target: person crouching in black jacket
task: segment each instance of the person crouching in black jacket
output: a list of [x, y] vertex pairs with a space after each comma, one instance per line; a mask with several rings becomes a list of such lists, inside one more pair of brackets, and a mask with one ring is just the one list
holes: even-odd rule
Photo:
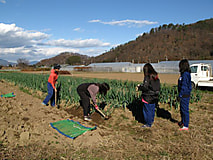
[[84, 84], [80, 84], [77, 88], [77, 92], [79, 95], [81, 100], [81, 105], [83, 108], [84, 120], [87, 121], [91, 121], [90, 114], [90, 98], [91, 98], [95, 106], [95, 109], [99, 109], [99, 108], [96, 102], [96, 96], [98, 93], [106, 95], [106, 94], [110, 88], [110, 86], [106, 83], [101, 83], [103, 84], [97, 83], [82, 83]]
[[143, 112], [145, 123], [142, 127], [151, 127], [154, 121], [155, 113], [155, 108], [158, 101], [160, 89], [160, 81], [158, 77], [158, 73], [154, 70], [153, 66], [149, 63], [148, 63], [144, 65], [143, 70], [144, 74], [144, 78], [143, 83], [138, 85], [138, 90], [141, 91], [142, 91]]

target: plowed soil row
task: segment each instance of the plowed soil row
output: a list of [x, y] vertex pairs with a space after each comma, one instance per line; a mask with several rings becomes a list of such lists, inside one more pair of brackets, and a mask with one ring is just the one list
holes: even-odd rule
[[[190, 127], [188, 132], [180, 132], [176, 123], [180, 118], [179, 110], [171, 110], [167, 104], [160, 104], [160, 109], [157, 110], [154, 124], [152, 128], [147, 129], [141, 128], [142, 124], [140, 120], [142, 115], [141, 106], [135, 106], [125, 109], [119, 108], [114, 110], [112, 117], [108, 120], [103, 120], [97, 112], [92, 115], [93, 122], [84, 122], [82, 119], [82, 108], [78, 106], [69, 106], [65, 108], [61, 105], [59, 109], [40, 105], [44, 97], [42, 94], [40, 99], [37, 93], [28, 94], [22, 91], [18, 87], [4, 81], [0, 81], [0, 94], [5, 94], [13, 92], [17, 95], [13, 98], [0, 98], [0, 159], [80, 159], [132, 159], [198, 159], [213, 159], [212, 151], [213, 149], [212, 141], [213, 129], [213, 108], [212, 93], [204, 93], [202, 101], [190, 105]], [[97, 126], [96, 130], [87, 132], [73, 140], [60, 134], [50, 127], [50, 123], [63, 119], [72, 119], [79, 122], [88, 127]], [[110, 77], [114, 80], [114, 74]], [[98, 77], [93, 75], [94, 79]], [[173, 78], [175, 82], [177, 77]]]

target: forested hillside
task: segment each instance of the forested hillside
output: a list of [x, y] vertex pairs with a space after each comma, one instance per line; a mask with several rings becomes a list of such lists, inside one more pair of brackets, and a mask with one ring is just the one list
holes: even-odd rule
[[76, 53], [75, 53], [66, 52], [62, 53], [54, 57], [47, 59], [45, 59], [36, 64], [38, 66], [51, 66], [55, 64], [68, 64], [72, 65], [81, 64], [87, 63], [86, 62], [90, 57]]
[[148, 33], [144, 33], [138, 37], [134, 40], [111, 49], [107, 52], [100, 55], [96, 57], [91, 57], [83, 55], [76, 53], [70, 53], [68, 52], [62, 53], [52, 58], [43, 60], [36, 65], [45, 65], [50, 66], [56, 64], [69, 64], [73, 65], [80, 64], [88, 64], [96, 62], [129, 62], [138, 63], [155, 62], [167, 60], [179, 60], [185, 58], [192, 60], [213, 60], [213, 18], [210, 19], [201, 21], [191, 24], [186, 25], [184, 24], [165, 24], [156, 28], [152, 28]]
[[134, 40], [127, 43], [111, 49], [110, 51], [103, 54], [99, 56], [93, 58], [93, 62], [109, 62], [120, 61], [124, 62], [125, 61], [137, 63], [140, 62], [154, 62], [166, 60], [179, 60], [183, 58], [187, 58], [193, 60], [209, 59], [213, 59], [213, 19], [211, 19], [200, 21], [196, 23], [187, 25], [183, 24], [182, 25], [178, 24], [174, 25], [175, 24], [165, 24], [156, 28], [152, 28], [149, 33], [145, 33]]

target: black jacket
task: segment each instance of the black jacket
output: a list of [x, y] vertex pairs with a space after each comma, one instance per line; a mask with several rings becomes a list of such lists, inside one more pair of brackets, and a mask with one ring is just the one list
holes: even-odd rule
[[160, 90], [160, 80], [158, 78], [154, 79], [150, 79], [150, 77], [149, 76], [145, 76], [143, 83], [137, 88], [141, 91], [142, 91], [142, 97], [144, 100], [150, 104], [158, 103], [158, 99]]
[[96, 83], [84, 83], [80, 84], [77, 88], [77, 91], [78, 93], [83, 92], [89, 97], [91, 97], [90, 92], [89, 94], [88, 88], [90, 85], [95, 84], [96, 86]]

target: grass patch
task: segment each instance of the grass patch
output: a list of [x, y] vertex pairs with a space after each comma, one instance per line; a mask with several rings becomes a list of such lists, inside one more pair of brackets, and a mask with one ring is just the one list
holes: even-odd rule
[[129, 118], [122, 114], [121, 115], [122, 119], [126, 119], [125, 120], [129, 119]]

